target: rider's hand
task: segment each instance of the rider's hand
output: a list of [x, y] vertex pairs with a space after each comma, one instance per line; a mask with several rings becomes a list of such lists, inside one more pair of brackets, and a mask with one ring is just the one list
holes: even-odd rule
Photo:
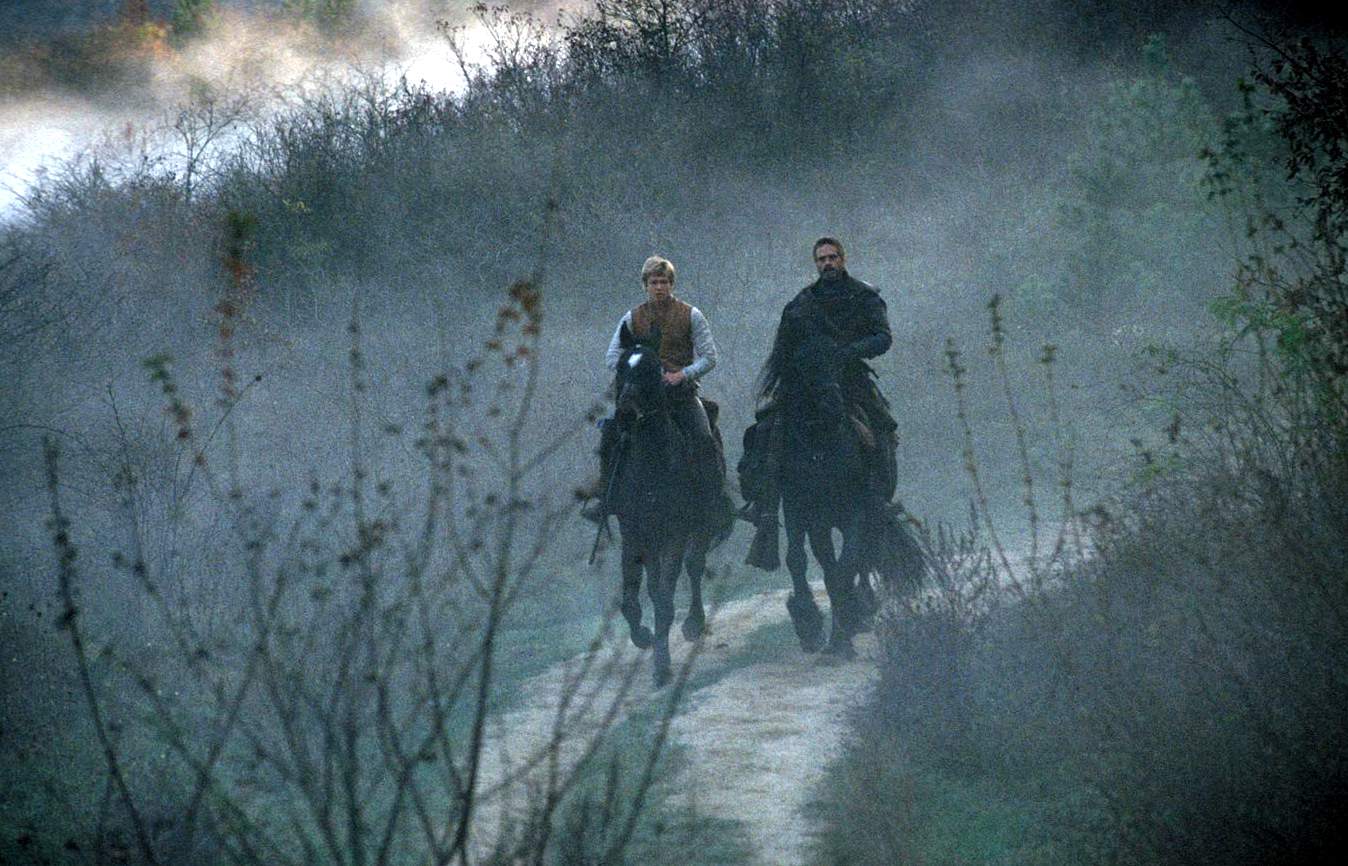
[[675, 386], [684, 382], [686, 378], [685, 374], [680, 369], [679, 371], [667, 372], [663, 373], [663, 381], [666, 385]]

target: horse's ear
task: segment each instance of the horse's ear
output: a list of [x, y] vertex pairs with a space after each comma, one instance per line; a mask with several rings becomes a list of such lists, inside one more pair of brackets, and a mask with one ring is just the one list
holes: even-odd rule
[[653, 324], [650, 329], [648, 337], [646, 341], [651, 348], [658, 350], [661, 342], [661, 331], [658, 325]]
[[619, 335], [619, 344], [622, 349], [627, 350], [632, 348], [635, 344], [635, 339], [626, 320], [621, 323]]

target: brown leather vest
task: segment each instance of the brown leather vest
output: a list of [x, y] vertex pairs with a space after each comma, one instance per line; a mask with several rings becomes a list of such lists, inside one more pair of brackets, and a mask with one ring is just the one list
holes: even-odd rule
[[691, 306], [675, 298], [671, 298], [666, 304], [657, 305], [648, 301], [631, 310], [631, 325], [634, 336], [642, 338], [649, 334], [652, 325], [659, 327], [661, 335], [659, 354], [664, 369], [668, 372], [678, 371], [693, 363], [694, 357], [691, 323]]

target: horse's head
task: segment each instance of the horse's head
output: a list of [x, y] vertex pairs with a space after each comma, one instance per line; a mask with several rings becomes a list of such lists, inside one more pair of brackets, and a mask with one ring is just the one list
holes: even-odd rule
[[844, 356], [834, 339], [814, 327], [806, 327], [797, 334], [790, 353], [784, 359], [780, 391], [780, 404], [785, 426], [783, 496], [825, 512], [848, 513], [862, 488], [860, 478], [865, 474], [865, 464], [860, 459], [860, 443], [851, 422], [842, 387]]
[[663, 367], [659, 358], [660, 332], [659, 327], [652, 327], [648, 335], [641, 337], [635, 336], [624, 321], [619, 337], [623, 352], [618, 363], [615, 383], [616, 417], [621, 425], [630, 426], [649, 416], [667, 409], [662, 377]]

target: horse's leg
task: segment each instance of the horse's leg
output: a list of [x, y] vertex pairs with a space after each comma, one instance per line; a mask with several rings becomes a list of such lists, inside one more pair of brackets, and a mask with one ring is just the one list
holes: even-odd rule
[[853, 633], [858, 634], [872, 631], [874, 618], [879, 609], [879, 601], [871, 581], [869, 572], [857, 571], [853, 588], [856, 614], [856, 618], [853, 624]]
[[848, 631], [854, 635], [871, 630], [873, 617], [878, 609], [878, 601], [870, 580], [871, 566], [867, 556], [866, 543], [865, 516], [855, 513], [843, 531], [843, 542], [839, 562], [839, 570], [849, 589], [849, 604], [845, 612], [848, 617]]
[[674, 614], [674, 591], [681, 555], [681, 549], [671, 552], [667, 543], [647, 566], [647, 586], [654, 610], [654, 681], [657, 688], [667, 684], [671, 675], [671, 663], [668, 637]]
[[823, 644], [822, 615], [814, 599], [806, 577], [808, 565], [804, 546], [805, 534], [802, 517], [797, 509], [788, 504], [784, 509], [785, 524], [788, 546], [785, 561], [792, 580], [792, 593], [785, 602], [803, 652], [815, 653]]
[[850, 583], [851, 576], [843, 572], [841, 562], [836, 558], [830, 525], [821, 522], [811, 525], [809, 532], [810, 546], [824, 571], [825, 584], [830, 602], [832, 620], [829, 639], [825, 652], [848, 658], [856, 656], [851, 641], [852, 636], [853, 600]]
[[630, 637], [634, 645], [641, 649], [649, 648], [652, 644], [652, 632], [642, 624], [642, 610], [640, 598], [642, 574], [641, 547], [634, 541], [630, 541], [624, 532], [621, 563], [622, 577], [622, 594], [621, 611], [629, 626]]
[[682, 634], [686, 640], [691, 641], [698, 639], [706, 632], [705, 622], [706, 618], [702, 595], [702, 582], [705, 570], [709, 539], [700, 532], [690, 543], [684, 561], [689, 578], [690, 596], [688, 613], [682, 625]]

